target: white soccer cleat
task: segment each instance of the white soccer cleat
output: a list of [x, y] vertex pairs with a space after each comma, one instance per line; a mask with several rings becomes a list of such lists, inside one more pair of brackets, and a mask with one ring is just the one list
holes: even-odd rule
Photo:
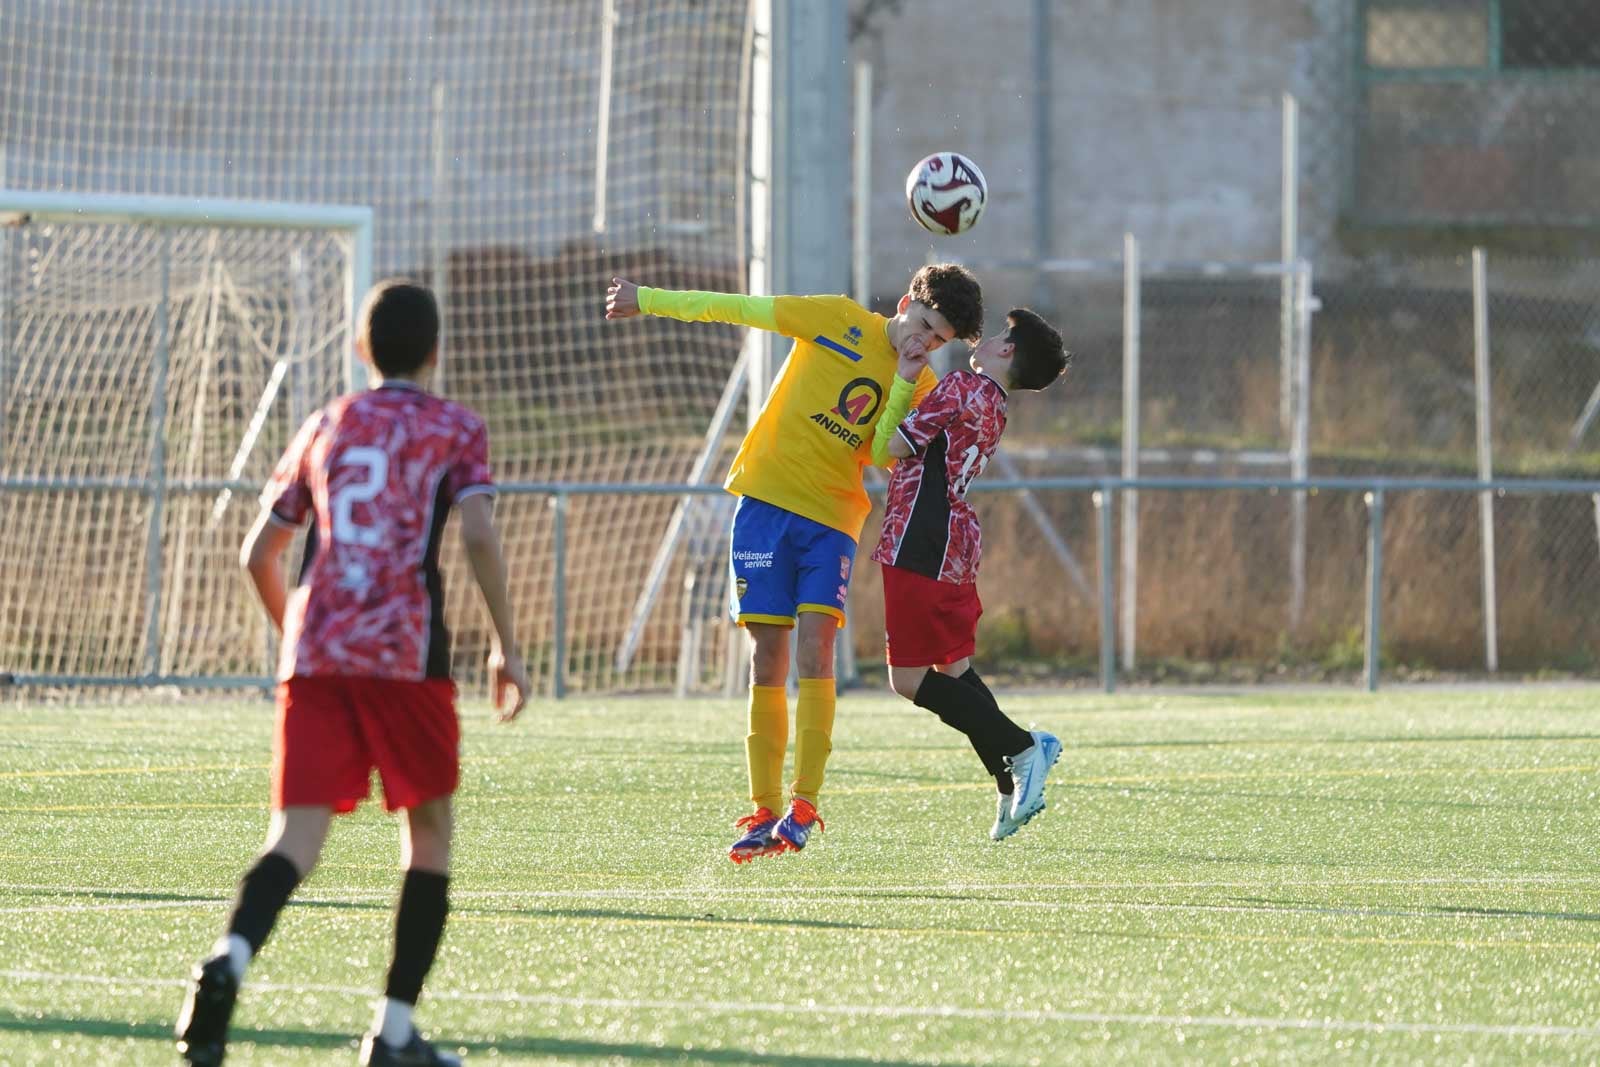
[[1015, 784], [1010, 819], [1019, 828], [1045, 807], [1044, 794], [1045, 781], [1048, 771], [1059, 759], [1062, 749], [1060, 741], [1053, 735], [1040, 731], [1030, 731], [1035, 743], [1020, 753], [1005, 759]]
[[991, 840], [1000, 841], [1012, 835], [1019, 829], [1021, 824], [1011, 819], [1011, 810], [1014, 797], [1010, 794], [997, 794], [998, 802], [995, 822], [990, 832]]

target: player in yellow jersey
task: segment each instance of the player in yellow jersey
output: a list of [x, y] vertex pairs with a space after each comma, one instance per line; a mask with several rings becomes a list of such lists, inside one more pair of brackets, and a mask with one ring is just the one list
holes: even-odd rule
[[[836, 628], [842, 623], [858, 538], [871, 505], [862, 484], [863, 468], [872, 461], [871, 439], [884, 407], [899, 408], [893, 426], [936, 385], [925, 356], [952, 338], [978, 339], [982, 325], [981, 289], [972, 274], [958, 265], [940, 264], [919, 269], [891, 318], [877, 315], [844, 296], [755, 296], [652, 289], [615, 277], [607, 293], [607, 319], [649, 314], [685, 320], [732, 323], [784, 334], [796, 342], [728, 471], [725, 488], [741, 498], [736, 506], [731, 543], [732, 615], [751, 634], [753, 652], [746, 747], [753, 812], [736, 822], [741, 835], [729, 851], [735, 863], [803, 847], [812, 829], [822, 824], [815, 809], [831, 744], [835, 705], [833, 654]], [[797, 627], [799, 693], [795, 717], [795, 771], [791, 801], [783, 817], [783, 763], [788, 744], [789, 630]], [[891, 390], [901, 354], [924, 363], [914, 387]]]

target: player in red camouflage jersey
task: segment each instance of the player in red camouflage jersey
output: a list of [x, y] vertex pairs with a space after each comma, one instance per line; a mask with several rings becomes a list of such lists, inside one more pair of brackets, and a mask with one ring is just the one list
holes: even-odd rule
[[903, 353], [889, 400], [874, 432], [874, 460], [895, 460], [879, 542], [871, 557], [882, 565], [885, 602], [886, 648], [892, 688], [966, 735], [1000, 790], [992, 839], [1006, 838], [1043, 808], [1044, 776], [1059, 756], [1061, 743], [1049, 733], [1024, 731], [1007, 717], [970, 663], [981, 606], [976, 587], [982, 532], [976, 515], [964, 497], [969, 486], [985, 469], [1005, 429], [1009, 390], [1042, 390], [1061, 376], [1070, 360], [1057, 330], [1028, 309], [1012, 309], [1005, 332], [981, 342], [970, 355], [971, 371], [949, 372], [915, 410], [906, 415], [910, 384], [927, 358]]
[[[440, 1065], [460, 1062], [420, 1038], [410, 1016], [435, 954], [446, 919], [452, 796], [459, 778], [459, 730], [437, 554], [451, 508], [460, 510], [462, 543], [497, 633], [489, 663], [502, 722], [517, 717], [530, 687], [516, 647], [503, 556], [494, 527], [486, 429], [479, 415], [422, 388], [437, 359], [439, 314], [429, 290], [393, 280], [374, 287], [359, 315], [357, 346], [372, 372], [374, 388], [342, 397], [312, 416], [298, 432], [261, 496], [263, 507], [240, 556], [271, 619], [283, 631], [272, 769], [272, 821], [263, 853], [242, 880], [227, 932], [198, 967], [178, 1024], [178, 1051], [193, 1066], [222, 1063], [229, 1020], [242, 976], [295, 888], [315, 866], [334, 814], [352, 811], [369, 793], [371, 772], [378, 770], [387, 810], [402, 812], [401, 862], [405, 875], [396, 914], [393, 960], [373, 1028], [361, 1044], [361, 1065]], [[305, 558], [296, 590], [287, 593], [279, 560], [299, 527], [310, 519]]]

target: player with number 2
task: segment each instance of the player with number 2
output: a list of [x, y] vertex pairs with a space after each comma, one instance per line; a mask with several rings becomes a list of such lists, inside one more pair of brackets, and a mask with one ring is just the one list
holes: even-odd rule
[[[246, 540], [240, 557], [273, 623], [282, 630], [271, 785], [272, 817], [265, 848], [241, 881], [227, 931], [195, 972], [177, 1027], [179, 1053], [192, 1065], [211, 1067], [223, 1061], [229, 1020], [246, 966], [260, 950], [289, 897], [317, 862], [334, 814], [350, 812], [368, 795], [372, 770], [380, 775], [387, 810], [401, 812], [401, 865], [405, 872], [396, 912], [393, 958], [372, 1029], [362, 1043], [359, 1062], [369, 1067], [459, 1064], [459, 1058], [424, 1041], [410, 1018], [445, 926], [453, 796], [459, 779], [459, 731], [438, 556], [447, 516], [457, 509], [465, 554], [490, 610], [496, 636], [489, 662], [502, 722], [518, 715], [530, 687], [515, 645], [505, 563], [493, 521], [487, 433], [479, 415], [422, 387], [436, 363], [441, 320], [432, 294], [423, 287], [392, 280], [373, 287], [359, 313], [357, 345], [375, 387], [342, 397], [313, 415], [294, 438], [262, 494], [262, 511]], [[279, 558], [309, 518], [305, 560], [294, 592], [286, 591]]]

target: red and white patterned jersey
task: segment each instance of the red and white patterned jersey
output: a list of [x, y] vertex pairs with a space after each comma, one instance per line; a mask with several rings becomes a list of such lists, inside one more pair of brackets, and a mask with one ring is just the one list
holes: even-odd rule
[[451, 507], [469, 494], [493, 492], [485, 424], [473, 411], [400, 380], [375, 389], [341, 397], [306, 420], [261, 495], [276, 521], [295, 527], [312, 518], [299, 584], [287, 604], [278, 677], [331, 675], [413, 680], [450, 676], [449, 636], [443, 619], [443, 590], [437, 562], [441, 536]]
[[897, 432], [915, 450], [912, 456], [898, 460], [891, 474], [880, 539], [871, 559], [942, 581], [959, 584], [976, 582], [981, 550], [981, 528], [975, 513], [964, 497], [969, 484], [983, 472], [1006, 426], [1007, 393], [999, 383], [985, 375], [959, 370], [947, 374], [927, 397], [900, 425]]

